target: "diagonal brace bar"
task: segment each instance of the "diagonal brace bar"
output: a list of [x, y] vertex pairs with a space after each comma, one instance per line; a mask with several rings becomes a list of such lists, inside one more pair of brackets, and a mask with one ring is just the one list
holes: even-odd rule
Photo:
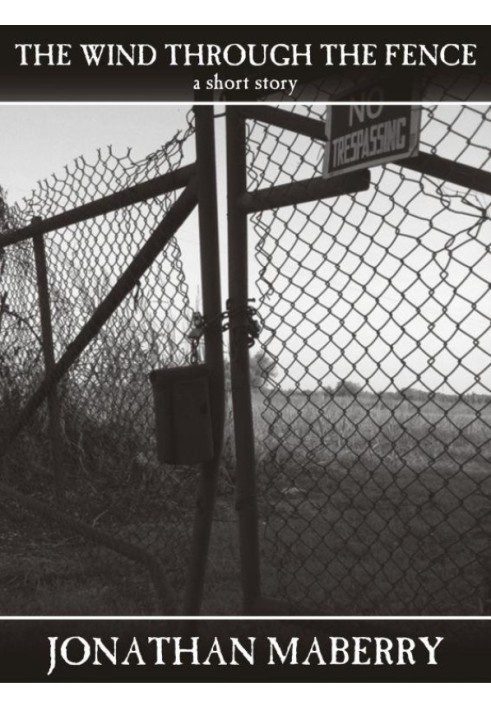
[[[399, 166], [449, 182], [465, 188], [478, 191], [491, 196], [491, 173], [488, 171], [424, 152], [420, 152], [415, 156], [394, 162]], [[245, 118], [254, 119], [264, 123], [272, 125], [318, 140], [327, 141], [324, 121], [296, 114], [270, 106], [244, 106], [239, 109]]]
[[367, 190], [370, 186], [370, 170], [364, 170], [326, 179], [322, 178], [313, 178], [241, 194], [238, 199], [238, 206], [247, 213], [260, 211], [309, 202]]
[[4, 455], [10, 445], [48, 395], [52, 388], [66, 373], [98, 333], [102, 327], [133, 288], [161, 251], [187, 218], [197, 204], [197, 183], [193, 180], [184, 191], [169, 210], [162, 221], [149, 238], [141, 250], [121, 276], [108, 294], [101, 302], [77, 336], [69, 345], [62, 356], [29, 399], [17, 420], [7, 435], [1, 450], [0, 455]]
[[196, 164], [191, 164], [147, 181], [56, 215], [17, 230], [5, 233], [0, 236], [0, 248], [34, 237], [67, 227], [88, 219], [97, 217], [108, 213], [158, 196], [171, 191], [184, 188], [196, 174]]
[[245, 118], [254, 120], [298, 133], [316, 140], [326, 141], [325, 123], [322, 121], [274, 107], [273, 106], [251, 105], [239, 107], [240, 113]]
[[443, 180], [470, 190], [475, 190], [491, 196], [491, 173], [483, 170], [427, 153], [419, 152], [417, 156], [400, 160], [395, 163], [400, 166], [433, 177]]

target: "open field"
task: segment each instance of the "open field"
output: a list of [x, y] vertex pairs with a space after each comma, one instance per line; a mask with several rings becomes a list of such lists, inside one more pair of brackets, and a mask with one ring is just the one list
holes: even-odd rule
[[[480, 418], [465, 401], [428, 402], [421, 406], [394, 396], [378, 397], [363, 392], [359, 397], [272, 393], [267, 399], [257, 391], [254, 395], [263, 583], [267, 595], [288, 599], [304, 607], [336, 614], [481, 614], [488, 610], [491, 579], [491, 415], [488, 403], [480, 403]], [[97, 549], [3, 501], [0, 528], [2, 559], [0, 578], [0, 606], [5, 614], [139, 614], [155, 612], [155, 601], [146, 570], [110, 552]], [[106, 432], [99, 426], [99, 438], [79, 436], [75, 453], [67, 457], [69, 480], [77, 489], [69, 499], [72, 511], [95, 525], [157, 553], [180, 597], [186, 573], [197, 479], [197, 471], [164, 469], [138, 451], [136, 438], [111, 450], [116, 430]], [[234, 470], [231, 431], [227, 430], [225, 453], [215, 517], [203, 611], [212, 614], [235, 614], [241, 611], [237, 525], [233, 484]], [[41, 427], [23, 437], [8, 476], [43, 499], [42, 463], [47, 465], [45, 432]]]
[[255, 400], [263, 535], [269, 558], [265, 563], [276, 570], [276, 591], [296, 602], [323, 608], [333, 613], [482, 613], [491, 591], [491, 405], [480, 402], [479, 415], [467, 402], [450, 398], [418, 404], [393, 395], [379, 396], [363, 393], [356, 396], [270, 394], [267, 407], [258, 393]]
[[[85, 539], [42, 521], [8, 505], [1, 504], [0, 537], [3, 546], [0, 555], [0, 610], [5, 615], [161, 615], [162, 611], [148, 573], [144, 567], [101, 547], [93, 546]], [[202, 611], [209, 614], [240, 614], [241, 608], [237, 528], [233, 501], [229, 495], [218, 500], [209, 565], [207, 588]], [[160, 559], [167, 575], [167, 580], [176, 592], [177, 600], [181, 601], [187, 567], [192, 521], [192, 514], [185, 511], [181, 516], [152, 513], [136, 524], [120, 524], [113, 532], [120, 538], [127, 539], [151, 549]]]

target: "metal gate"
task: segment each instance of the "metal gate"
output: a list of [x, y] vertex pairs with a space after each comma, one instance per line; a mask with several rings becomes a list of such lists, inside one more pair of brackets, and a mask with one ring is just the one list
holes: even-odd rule
[[[323, 108], [296, 106], [294, 111], [258, 105], [226, 107], [229, 300], [221, 301], [214, 110], [204, 105], [195, 109], [195, 159], [183, 167], [183, 146], [194, 133], [193, 126], [141, 164], [106, 153], [94, 164], [79, 162], [61, 178], [45, 184], [26, 214], [13, 214], [0, 237], [0, 311], [2, 395], [2, 517], [26, 535], [36, 557], [9, 558], [13, 580], [21, 569], [33, 587], [43, 550], [47, 550], [40, 593], [53, 594], [45, 580], [60, 573], [53, 560], [63, 550], [63, 566], [76, 578], [100, 572], [103, 583], [86, 586], [81, 612], [92, 614], [93, 598], [106, 594], [105, 614], [180, 610], [193, 616], [201, 611], [207, 560], [222, 457], [225, 387], [222, 330], [228, 328], [234, 432], [236, 499], [221, 491], [218, 542], [234, 545], [235, 509], [239, 524], [239, 551], [225, 569], [235, 589], [241, 586], [245, 613], [482, 614], [488, 607], [491, 584], [491, 501], [490, 232], [489, 223], [491, 111], [480, 105], [423, 107], [422, 151], [414, 158], [325, 180], [321, 175], [324, 138]], [[148, 375], [154, 367], [188, 364], [202, 352], [210, 375], [213, 457], [197, 470], [163, 468], [155, 458]], [[203, 306], [190, 347], [193, 318], [175, 234], [197, 205]], [[229, 594], [218, 612], [237, 610]], [[148, 594], [149, 585], [157, 591], [157, 605]], [[39, 600], [33, 611], [46, 610]]]
[[[246, 608], [261, 612], [310, 610], [338, 614], [482, 614], [491, 595], [491, 473], [491, 333], [490, 312], [491, 234], [489, 218], [491, 187], [491, 112], [487, 106], [423, 106], [420, 154], [396, 163], [324, 181], [321, 176], [324, 138], [323, 107], [295, 107], [292, 112], [260, 105], [227, 109], [231, 350], [243, 580]], [[255, 338], [255, 318], [262, 324], [255, 364], [263, 363], [262, 375], [255, 387], [248, 371], [249, 346]], [[248, 221], [253, 260], [247, 250]], [[283, 601], [279, 604], [264, 601], [269, 597]]]
[[[29, 608], [34, 614], [105, 614], [198, 612], [201, 600], [223, 426], [223, 370], [213, 117], [209, 108], [201, 107], [182, 133], [145, 159], [136, 162], [129, 153], [118, 157], [109, 147], [90, 162], [81, 157], [61, 175], [40, 184], [23, 208], [6, 210], [0, 242], [0, 368], [2, 539], [8, 538], [1, 571], [2, 612], [20, 613], [14, 588], [30, 589]], [[197, 205], [199, 210], [205, 354], [209, 374], [214, 454], [197, 476], [195, 466], [183, 466], [176, 472], [157, 461], [149, 374], [154, 368], [186, 365], [197, 354], [188, 339], [193, 317], [176, 234]]]

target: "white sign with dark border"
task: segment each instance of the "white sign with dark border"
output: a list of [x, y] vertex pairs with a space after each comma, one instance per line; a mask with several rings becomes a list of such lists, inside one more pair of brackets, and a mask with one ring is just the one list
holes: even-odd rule
[[330, 104], [327, 108], [326, 125], [326, 134], [327, 140], [324, 161], [324, 177], [331, 177], [390, 162], [416, 155], [419, 148], [420, 120], [420, 106], [408, 104], [384, 103], [391, 101], [391, 85], [381, 82], [364, 88], [359, 88], [343, 95], [343, 103]]

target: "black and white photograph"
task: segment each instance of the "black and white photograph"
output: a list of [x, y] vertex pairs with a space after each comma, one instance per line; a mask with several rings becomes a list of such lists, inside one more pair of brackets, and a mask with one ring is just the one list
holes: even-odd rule
[[[433, 69], [437, 63], [474, 62], [472, 44], [386, 44], [385, 60], [433, 68], [403, 83], [395, 72], [309, 71], [306, 79], [270, 70], [272, 61], [307, 61], [310, 44], [222, 43], [220, 61], [255, 69], [193, 83], [189, 101], [32, 100], [0, 102], [0, 616], [43, 620], [105, 618], [110, 631], [97, 641], [87, 621], [65, 641], [52, 631], [43, 673], [74, 672], [83, 664], [163, 664], [162, 655], [131, 643], [117, 650], [111, 618], [164, 619], [171, 623], [175, 664], [179, 664], [178, 622], [206, 628], [192, 664], [245, 665], [244, 678], [256, 650], [283, 665], [396, 665], [401, 674], [419, 665], [436, 665], [447, 641], [441, 623], [455, 618], [456, 637], [479, 649], [490, 638], [479, 620], [491, 615], [491, 226], [491, 114], [489, 70], [462, 75]], [[84, 43], [85, 61], [117, 66], [151, 63], [150, 46], [124, 43], [101, 52]], [[23, 45], [18, 61], [64, 63], [68, 45]], [[205, 57], [205, 45], [172, 45], [174, 63], [217, 62], [218, 48]], [[370, 60], [373, 45], [356, 44], [342, 56], [333, 43], [324, 61]], [[349, 638], [327, 626], [316, 632], [321, 620], [354, 621]], [[221, 645], [209, 620], [229, 637]], [[261, 56], [270, 71], [261, 74]]]

